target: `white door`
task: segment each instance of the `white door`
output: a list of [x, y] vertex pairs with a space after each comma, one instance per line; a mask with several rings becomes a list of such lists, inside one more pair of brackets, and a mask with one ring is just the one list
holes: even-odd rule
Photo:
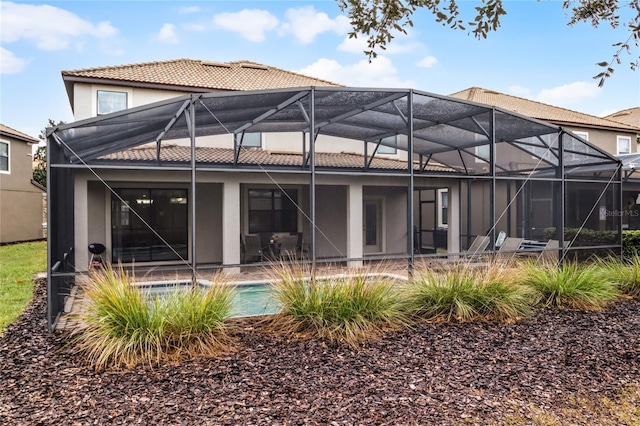
[[363, 241], [364, 245], [363, 250], [365, 254], [383, 253], [383, 244], [382, 225], [383, 221], [382, 214], [382, 199], [363, 200]]

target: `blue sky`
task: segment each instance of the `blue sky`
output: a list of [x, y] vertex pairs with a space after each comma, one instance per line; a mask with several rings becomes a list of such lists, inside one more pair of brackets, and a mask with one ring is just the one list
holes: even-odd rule
[[[507, 16], [503, 18], [502, 28], [479, 41], [465, 31], [452, 31], [434, 22], [431, 14], [421, 10], [414, 17], [415, 25], [406, 36], [399, 36], [370, 64], [363, 53], [364, 38], [348, 40], [349, 23], [334, 1], [86, 1], [11, 2], [2, 0], [0, 4], [0, 96], [0, 122], [35, 137], [46, 124], [48, 119], [72, 121], [72, 115], [60, 72], [66, 70], [180, 58], [220, 61], [249, 60], [311, 75], [348, 85], [413, 88], [446, 95], [473, 86], [477, 86], [532, 99], [599, 116], [640, 105], [640, 71], [632, 72], [626, 64], [633, 58], [623, 55], [623, 62], [600, 90], [592, 77], [599, 72], [596, 62], [610, 60], [614, 52], [610, 44], [627, 39], [628, 33], [624, 27], [613, 31], [607, 24], [595, 29], [586, 23], [567, 28], [567, 18], [560, 1], [505, 0]], [[461, 1], [460, 6], [466, 20], [472, 18], [476, 1]], [[632, 54], [638, 57], [638, 47]]]

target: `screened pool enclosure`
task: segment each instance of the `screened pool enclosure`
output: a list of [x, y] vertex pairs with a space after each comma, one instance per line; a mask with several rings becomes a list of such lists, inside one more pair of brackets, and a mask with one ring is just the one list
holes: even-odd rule
[[[376, 259], [405, 259], [409, 270], [417, 259], [441, 256], [453, 257], [466, 250], [477, 236], [489, 236], [486, 252], [495, 252], [497, 236], [516, 237], [533, 245], [556, 240], [558, 261], [595, 251], [620, 253], [621, 245], [621, 163], [600, 149], [559, 127], [494, 107], [414, 90], [307, 87], [264, 91], [193, 94], [64, 125], [49, 130], [48, 135], [48, 250], [49, 327], [53, 327], [77, 274], [86, 273], [89, 263], [88, 244], [100, 243], [106, 246], [105, 260], [141, 270], [145, 268], [184, 269], [196, 274], [221, 268], [234, 271], [268, 262], [265, 244], [281, 241], [277, 247], [284, 252], [285, 241], [292, 240], [289, 256], [303, 262], [338, 262], [354, 266]], [[256, 237], [260, 242], [256, 251], [251, 252]]]

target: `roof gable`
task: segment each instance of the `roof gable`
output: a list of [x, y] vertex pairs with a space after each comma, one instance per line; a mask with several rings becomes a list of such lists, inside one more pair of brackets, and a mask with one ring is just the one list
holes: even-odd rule
[[632, 125], [571, 110], [547, 104], [478, 87], [472, 87], [449, 95], [456, 98], [482, 103], [495, 106], [524, 115], [558, 124], [568, 124], [591, 127], [597, 127], [630, 131], [638, 131], [639, 125], [632, 126]]
[[30, 136], [16, 130], [0, 123], [0, 136], [10, 137], [17, 140], [28, 143], [34, 143], [34, 144], [39, 142], [38, 140]]

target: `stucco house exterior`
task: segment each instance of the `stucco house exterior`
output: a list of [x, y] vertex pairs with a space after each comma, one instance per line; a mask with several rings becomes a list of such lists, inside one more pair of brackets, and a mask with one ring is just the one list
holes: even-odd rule
[[0, 124], [0, 243], [5, 243], [43, 239], [43, 195], [44, 189], [32, 181], [32, 145], [37, 144], [38, 140], [6, 125]]
[[[600, 209], [613, 210], [619, 201], [621, 179], [620, 162], [603, 150], [553, 124], [485, 104], [409, 89], [347, 87], [252, 62], [214, 63], [188, 59], [62, 72], [76, 121], [48, 130], [49, 188], [49, 323], [53, 325], [75, 274], [89, 268], [89, 243], [104, 243], [108, 260], [139, 268], [185, 268], [194, 272], [222, 268], [232, 271], [251, 266], [256, 259], [247, 259], [243, 240], [252, 236], [297, 235], [307, 250], [300, 255], [311, 261], [331, 261], [357, 266], [374, 259], [407, 259], [410, 266], [416, 257], [461, 253], [476, 235], [489, 235], [493, 243], [498, 232], [529, 238], [550, 238], [537, 231], [555, 227], [559, 241], [567, 218], [597, 230], [620, 230], [619, 218], [597, 216]], [[565, 195], [582, 188], [601, 193], [595, 209], [565, 211]], [[590, 247], [569, 247], [560, 241], [560, 250], [586, 250]], [[595, 177], [584, 165], [603, 168]], [[619, 241], [604, 246], [619, 250]]]

